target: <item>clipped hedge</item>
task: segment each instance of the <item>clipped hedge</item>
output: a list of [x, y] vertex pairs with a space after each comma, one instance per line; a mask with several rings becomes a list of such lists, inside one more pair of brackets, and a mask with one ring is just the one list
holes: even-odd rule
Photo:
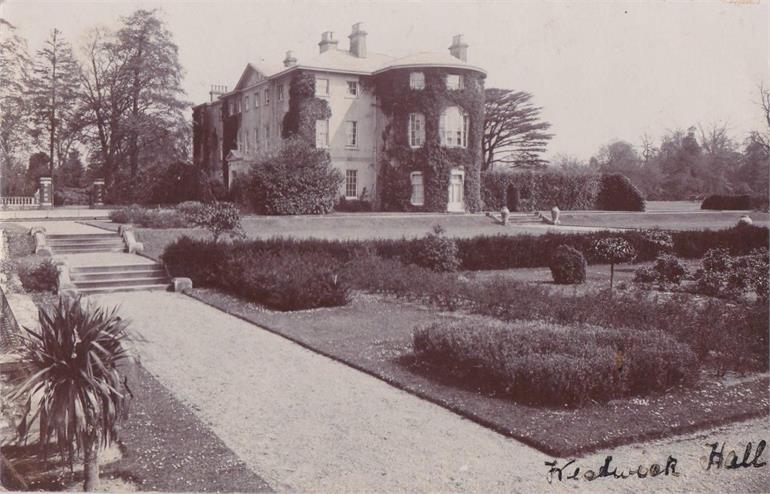
[[585, 210], [594, 208], [599, 188], [599, 177], [595, 175], [587, 175], [567, 174], [556, 172], [501, 172], [493, 171], [481, 173], [481, 193], [484, 210], [499, 210], [504, 206], [509, 207], [509, 193], [518, 194], [518, 206], [515, 210], [528, 212], [537, 210], [550, 209], [556, 205], [563, 210]]
[[697, 364], [695, 354], [687, 345], [660, 331], [639, 332], [631, 329], [607, 329], [595, 326], [568, 325], [564, 326], [535, 321], [517, 321], [509, 324], [493, 321], [463, 320], [451, 322], [436, 322], [414, 329], [413, 344], [417, 359], [444, 374], [450, 373], [473, 385], [523, 401], [556, 405], [580, 405], [594, 400], [601, 401], [632, 395], [641, 395], [654, 391], [661, 391], [692, 378]]
[[579, 284], [585, 282], [587, 264], [585, 258], [581, 252], [571, 247], [564, 245], [560, 245], [556, 250], [549, 265], [553, 279], [556, 284]]
[[644, 211], [646, 207], [646, 203], [644, 197], [639, 189], [634, 186], [628, 178], [621, 174], [614, 173], [602, 175], [598, 194], [596, 200], [596, 208], [600, 210], [619, 211]]
[[701, 209], [706, 210], [742, 210], [767, 209], [768, 198], [761, 196], [739, 195], [718, 195], [714, 194], [705, 198], [701, 205]]

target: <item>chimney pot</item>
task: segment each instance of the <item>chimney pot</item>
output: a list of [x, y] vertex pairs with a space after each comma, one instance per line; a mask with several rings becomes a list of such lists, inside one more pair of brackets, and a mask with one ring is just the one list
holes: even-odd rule
[[297, 64], [297, 60], [294, 56], [292, 51], [290, 50], [286, 52], [285, 60], [284, 58], [283, 63], [284, 67], [289, 67], [293, 66]]
[[366, 58], [367, 54], [366, 43], [366, 38], [367, 32], [365, 31], [363, 22], [359, 22], [352, 25], [352, 33], [348, 36], [350, 40], [350, 53], [359, 58]]
[[322, 33], [322, 37], [319, 45], [320, 53], [324, 53], [331, 48], [336, 48], [338, 41], [334, 39], [334, 35], [332, 31], [327, 31]]

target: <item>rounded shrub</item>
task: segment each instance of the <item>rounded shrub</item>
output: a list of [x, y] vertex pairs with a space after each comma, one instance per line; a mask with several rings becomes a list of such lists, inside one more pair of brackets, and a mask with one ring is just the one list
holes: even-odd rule
[[46, 260], [38, 264], [32, 265], [22, 265], [19, 269], [19, 278], [24, 289], [28, 291], [45, 291], [56, 292], [58, 285], [58, 270], [55, 264], [51, 260]]
[[581, 252], [574, 248], [566, 245], [560, 245], [555, 251], [553, 255], [549, 266], [552, 274], [553, 279], [556, 284], [579, 284], [585, 282], [587, 264], [585, 258]]
[[449, 272], [456, 271], [460, 264], [458, 253], [458, 247], [455, 239], [444, 236], [444, 230], [440, 225], [436, 225], [432, 232], [418, 242], [415, 246], [411, 261], [415, 264], [439, 272]]
[[597, 201], [597, 209], [613, 211], [644, 211], [646, 206], [645, 200], [638, 188], [634, 186], [628, 178], [621, 174], [606, 174], [601, 177]]

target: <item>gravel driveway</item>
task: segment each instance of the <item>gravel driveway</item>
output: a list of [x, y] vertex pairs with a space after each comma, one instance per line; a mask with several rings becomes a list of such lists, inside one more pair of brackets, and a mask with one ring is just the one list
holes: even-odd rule
[[[143, 365], [185, 403], [189, 405], [244, 462], [279, 491], [326, 492], [527, 492], [584, 490], [594, 492], [758, 492], [770, 490], [769, 467], [705, 472], [699, 460], [709, 454], [704, 442], [727, 441], [729, 447], [738, 448], [740, 443], [770, 438], [767, 420], [755, 420], [708, 432], [617, 449], [577, 460], [582, 470], [598, 470], [607, 455], [614, 455], [613, 463], [619, 470], [657, 463], [664, 465], [669, 454], [677, 458], [680, 476], [622, 480], [570, 481], [548, 485], [546, 462], [554, 459], [514, 440], [499, 435], [438, 406], [398, 390], [374, 378], [305, 349], [282, 338], [183, 295], [160, 292], [136, 292], [91, 296], [101, 304], [120, 305], [123, 317], [130, 319]], [[766, 450], [762, 459], [767, 460], [770, 452]]]

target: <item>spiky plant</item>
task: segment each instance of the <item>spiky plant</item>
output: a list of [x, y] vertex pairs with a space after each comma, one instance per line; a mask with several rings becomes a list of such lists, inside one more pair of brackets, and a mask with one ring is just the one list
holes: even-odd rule
[[20, 437], [26, 438], [33, 423], [39, 420], [39, 442], [47, 457], [47, 447], [54, 439], [63, 457], [67, 457], [72, 466], [76, 453], [82, 453], [84, 469], [84, 491], [96, 490], [99, 481], [98, 450], [116, 440], [117, 426], [126, 415], [127, 396], [131, 394], [126, 381], [119, 371], [118, 364], [130, 356], [123, 342], [126, 337], [126, 323], [117, 316], [115, 308], [109, 309], [83, 305], [79, 299], [61, 298], [56, 306], [49, 311], [39, 309], [39, 331], [27, 328], [24, 340], [25, 362], [30, 370], [30, 377], [12, 393], [11, 399], [22, 398], [26, 400], [25, 411], [19, 427]]

